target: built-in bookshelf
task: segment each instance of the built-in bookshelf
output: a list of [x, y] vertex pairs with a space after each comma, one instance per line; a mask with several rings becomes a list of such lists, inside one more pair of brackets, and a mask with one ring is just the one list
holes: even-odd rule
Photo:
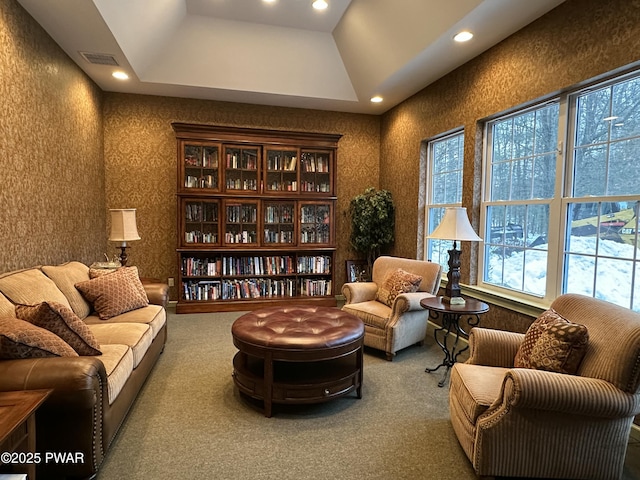
[[335, 235], [335, 176], [339, 135], [252, 129], [174, 123], [173, 127], [177, 137], [178, 181], [178, 301], [176, 309], [177, 313], [218, 311], [251, 310], [281, 303], [297, 303], [336, 306], [334, 277], [336, 244]]

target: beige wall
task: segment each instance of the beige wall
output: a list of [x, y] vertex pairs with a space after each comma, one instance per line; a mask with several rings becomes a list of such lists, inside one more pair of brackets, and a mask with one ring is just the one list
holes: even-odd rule
[[[353, 257], [349, 247], [350, 222], [347, 213], [350, 199], [369, 186], [378, 186], [379, 157], [379, 117], [374, 116], [185, 99], [106, 93], [105, 98], [104, 121], [106, 186], [107, 208], [138, 208], [138, 228], [142, 240], [131, 244], [130, 255], [131, 263], [139, 266], [143, 275], [164, 279], [178, 276], [176, 248], [177, 230], [176, 212], [177, 148], [171, 122], [229, 125], [234, 126], [343, 134], [339, 144], [337, 178], [338, 197], [336, 230], [338, 242], [336, 281], [341, 286], [345, 277], [345, 260]], [[173, 289], [172, 298], [177, 298], [177, 292]]]
[[105, 193], [103, 156], [102, 93], [14, 0], [3, 0], [0, 6], [0, 169], [2, 173], [0, 192], [0, 272], [46, 263], [53, 264], [75, 259], [90, 263], [105, 249]]

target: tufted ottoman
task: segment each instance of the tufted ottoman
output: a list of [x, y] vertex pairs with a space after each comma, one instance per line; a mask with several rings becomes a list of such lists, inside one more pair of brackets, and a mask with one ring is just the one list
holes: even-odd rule
[[293, 306], [265, 308], [248, 313], [238, 318], [232, 326], [233, 343], [239, 350], [233, 360], [234, 371], [233, 375], [234, 381], [240, 392], [264, 402], [264, 412], [267, 417], [272, 416], [272, 404], [299, 404], [324, 402], [356, 391], [357, 397], [361, 398], [363, 371], [363, 351], [364, 325], [360, 319], [339, 309], [331, 307]]

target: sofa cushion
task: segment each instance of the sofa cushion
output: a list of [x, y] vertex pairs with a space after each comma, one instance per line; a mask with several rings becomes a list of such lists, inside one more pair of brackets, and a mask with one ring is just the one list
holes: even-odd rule
[[[110, 319], [109, 320], [110, 323], [137, 323], [148, 324], [152, 330], [152, 334], [154, 339], [162, 328], [166, 323], [166, 312], [164, 308], [158, 305], [151, 304], [145, 307], [127, 312], [124, 313]], [[91, 315], [83, 320], [89, 325], [104, 323], [97, 315]]]
[[448, 396], [458, 399], [459, 407], [471, 425], [475, 425], [477, 418], [481, 415], [499, 398], [503, 381], [508, 368], [459, 363], [455, 363], [451, 371], [450, 388], [454, 389]]
[[46, 276], [52, 279], [68, 300], [71, 307], [77, 316], [83, 319], [88, 316], [91, 310], [91, 306], [76, 288], [74, 284], [84, 281], [89, 280], [88, 267], [80, 262], [72, 261], [64, 264], [53, 266], [42, 266], [42, 270]]
[[44, 301], [54, 301], [65, 305], [70, 306], [69, 302], [65, 296], [52, 280], [45, 275], [39, 268], [33, 268], [11, 272], [0, 276], [0, 291], [10, 300], [15, 304], [24, 304], [29, 305], [38, 304]]
[[77, 352], [80, 356], [93, 356], [101, 354], [100, 347], [88, 326], [67, 306], [54, 302], [43, 302], [37, 305], [16, 305], [15, 309], [17, 317], [34, 325], [45, 329], [55, 334], [63, 340]]
[[119, 344], [126, 345], [131, 348], [133, 355], [133, 368], [136, 368], [142, 360], [153, 340], [152, 330], [150, 326], [142, 323], [121, 323], [101, 322], [103, 323], [88, 326], [101, 346], [112, 344]]
[[15, 316], [15, 309], [14, 304], [10, 301], [0, 292], [0, 317], [10, 316]]
[[534, 345], [529, 357], [530, 368], [568, 374], [575, 374], [586, 352], [588, 341], [588, 332], [586, 326], [570, 322], [564, 319], [560, 319], [548, 325]]
[[397, 296], [402, 293], [409, 293], [416, 292], [420, 286], [422, 280], [421, 276], [413, 274], [402, 269], [398, 268], [387, 275], [377, 291], [376, 300], [391, 307]]
[[76, 284], [76, 287], [93, 306], [101, 319], [105, 320], [117, 315], [148, 305], [148, 300], [141, 282], [138, 276], [136, 268], [121, 268], [112, 273]]
[[61, 356], [68, 357], [79, 356], [76, 352], [58, 336], [47, 330], [36, 326], [28, 322], [12, 317], [4, 317], [0, 319], [0, 358], [7, 359], [14, 359], [48, 357]]
[[539, 316], [529, 327], [514, 359], [514, 367], [519, 368], [531, 368], [530, 359], [531, 352], [535, 344], [550, 323], [551, 324], [559, 320], [564, 320], [565, 319], [552, 309], [548, 309]]
[[115, 344], [109, 345], [102, 345], [103, 354], [98, 358], [104, 364], [107, 376], [107, 384], [109, 404], [111, 405], [116, 399], [129, 378], [133, 370], [133, 352], [127, 345]]

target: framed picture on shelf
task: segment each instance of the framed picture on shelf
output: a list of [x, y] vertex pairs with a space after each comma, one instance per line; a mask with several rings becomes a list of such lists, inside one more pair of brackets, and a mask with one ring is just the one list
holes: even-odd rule
[[366, 260], [346, 260], [346, 275], [348, 283], [355, 282], [363, 282], [370, 281], [370, 275], [368, 263]]

